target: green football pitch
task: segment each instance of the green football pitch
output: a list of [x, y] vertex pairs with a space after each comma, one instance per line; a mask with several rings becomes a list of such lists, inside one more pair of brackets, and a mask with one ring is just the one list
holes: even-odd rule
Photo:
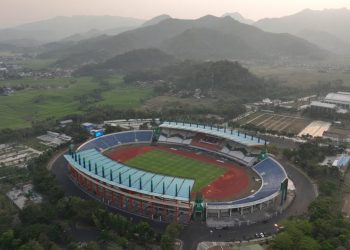
[[194, 159], [176, 154], [160, 150], [152, 150], [129, 160], [125, 162], [128, 166], [131, 166], [143, 170], [165, 175], [174, 176], [196, 180], [192, 191], [196, 192], [200, 190], [211, 182], [215, 180], [225, 173], [226, 170], [217, 166]]

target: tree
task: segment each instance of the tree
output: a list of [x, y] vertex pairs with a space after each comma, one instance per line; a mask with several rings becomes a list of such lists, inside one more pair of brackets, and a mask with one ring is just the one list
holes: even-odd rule
[[161, 242], [161, 249], [164, 250], [169, 250], [173, 249], [174, 239], [168, 234], [166, 233], [162, 235]]
[[154, 236], [154, 232], [150, 225], [149, 224], [145, 222], [142, 222], [133, 227], [135, 228], [133, 230], [134, 235], [137, 235], [138, 240], [142, 243], [144, 243], [148, 242], [152, 240]]
[[20, 250], [44, 250], [44, 247], [38, 242], [34, 240], [32, 240], [27, 243], [23, 245], [18, 249]]
[[15, 238], [14, 232], [11, 228], [11, 230], [5, 231], [0, 237], [0, 249], [17, 249], [20, 244], [20, 240]]
[[[298, 244], [299, 245], [298, 249], [301, 250], [316, 250], [320, 249], [320, 247], [317, 241], [312, 238], [308, 236], [306, 236], [302, 238]], [[295, 247], [294, 249], [296, 249]]]
[[179, 237], [182, 227], [181, 225], [176, 223], [173, 223], [168, 225], [164, 233], [161, 238], [161, 247], [163, 250], [172, 249], [176, 238]]
[[273, 250], [291, 250], [293, 249], [294, 243], [292, 239], [291, 234], [290, 236], [287, 232], [283, 232], [279, 234], [278, 234], [274, 239], [271, 245]]

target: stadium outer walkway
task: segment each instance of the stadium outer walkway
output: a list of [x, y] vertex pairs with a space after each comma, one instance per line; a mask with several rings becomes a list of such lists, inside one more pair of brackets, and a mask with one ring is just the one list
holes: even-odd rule
[[[308, 177], [302, 172], [291, 164], [283, 160], [279, 159], [279, 161], [284, 167], [288, 175], [293, 181], [296, 188], [296, 197], [294, 201], [286, 211], [270, 220], [266, 223], [260, 223], [227, 230], [223, 230], [209, 229], [204, 222], [195, 222], [184, 228], [181, 238], [184, 244], [183, 250], [196, 249], [199, 242], [206, 241], [222, 241], [243, 240], [247, 237], [251, 237], [256, 233], [260, 232], [275, 233], [274, 223], [279, 223], [284, 219], [290, 216], [300, 215], [307, 211], [309, 205], [317, 196], [317, 191], [314, 185]], [[84, 199], [92, 199], [92, 198], [79, 189], [69, 178], [67, 164], [62, 155], [52, 163], [52, 171], [60, 182], [65, 191], [66, 195], [77, 196]], [[165, 224], [147, 220], [122, 212], [118, 210], [118, 213], [122, 214], [134, 221], [146, 220], [153, 226], [156, 231], [161, 232], [163, 231], [166, 225]], [[116, 209], [108, 208], [112, 211], [116, 212]]]

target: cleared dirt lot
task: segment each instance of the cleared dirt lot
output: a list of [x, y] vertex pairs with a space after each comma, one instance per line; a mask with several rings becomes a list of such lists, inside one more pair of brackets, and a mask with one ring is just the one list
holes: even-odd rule
[[322, 121], [314, 121], [308, 125], [304, 130], [300, 132], [298, 136], [309, 135], [313, 137], [322, 137], [324, 132], [328, 130], [331, 126], [331, 123]]

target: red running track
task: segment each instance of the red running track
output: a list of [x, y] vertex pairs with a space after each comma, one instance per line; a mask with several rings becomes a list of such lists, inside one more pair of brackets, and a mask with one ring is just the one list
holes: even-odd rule
[[143, 146], [135, 146], [118, 148], [107, 153], [108, 157], [115, 161], [120, 162], [125, 162], [139, 155], [146, 153], [155, 149], [155, 147], [142, 145]]
[[153, 146], [144, 145], [140, 146], [136, 146], [119, 148], [108, 153], [108, 156], [113, 160], [120, 162], [125, 162], [137, 156], [156, 149], [162, 150], [187, 157], [228, 169], [226, 173], [202, 189], [201, 192], [204, 197], [209, 200], [224, 200], [232, 198], [246, 191], [249, 185], [249, 177], [247, 171], [231, 163], [217, 161], [217, 159], [210, 157], [206, 155], [198, 154], [192, 152], [179, 149], [174, 149], [170, 147], [162, 146]]

